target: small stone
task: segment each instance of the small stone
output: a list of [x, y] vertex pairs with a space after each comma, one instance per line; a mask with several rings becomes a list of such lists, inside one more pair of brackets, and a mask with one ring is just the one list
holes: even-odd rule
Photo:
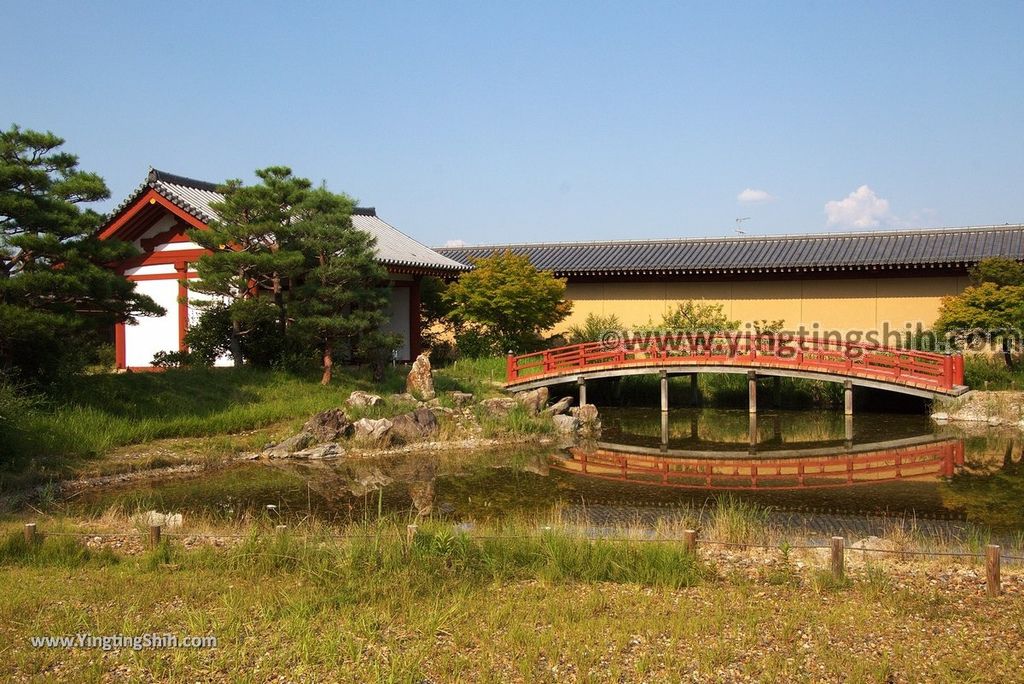
[[506, 416], [518, 403], [515, 399], [507, 397], [500, 397], [483, 400], [480, 404], [489, 414], [497, 416]]
[[346, 401], [346, 404], [352, 407], [370, 407], [377, 406], [382, 400], [381, 396], [361, 391], [353, 391]]
[[474, 399], [474, 395], [472, 393], [457, 391], [453, 391], [448, 393], [454, 406], [465, 406], [472, 403]]
[[945, 412], [936, 412], [930, 415], [931, 419], [937, 422], [949, 422], [949, 414]]
[[428, 401], [435, 397], [435, 393], [428, 351], [419, 355], [413, 363], [407, 378], [406, 388], [408, 393], [412, 394], [416, 398], [423, 401]]
[[310, 448], [292, 453], [290, 458], [316, 460], [326, 460], [336, 458], [339, 456], [344, 455], [345, 451], [340, 445], [335, 442], [330, 442], [314, 446]]

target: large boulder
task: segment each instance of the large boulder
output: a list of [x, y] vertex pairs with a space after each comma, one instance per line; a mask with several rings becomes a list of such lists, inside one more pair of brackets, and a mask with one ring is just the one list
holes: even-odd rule
[[537, 415], [546, 407], [549, 396], [549, 391], [547, 387], [542, 387], [537, 389], [526, 391], [516, 393], [515, 397], [518, 402], [526, 408], [527, 412], [531, 415]]
[[392, 421], [385, 418], [379, 419], [373, 419], [363, 418], [354, 422], [354, 435], [357, 440], [382, 443], [390, 438], [390, 432], [393, 426]]
[[580, 426], [580, 420], [573, 416], [561, 414], [557, 414], [552, 417], [556, 432], [562, 435], [571, 435], [576, 433]]
[[574, 402], [574, 398], [570, 396], [566, 396], [544, 409], [544, 413], [555, 416], [563, 414], [567, 412]]
[[432, 409], [420, 408], [411, 412], [397, 416], [393, 418], [391, 431], [392, 435], [405, 442], [411, 442], [431, 436], [437, 433], [439, 426], [437, 418]]
[[430, 362], [428, 353], [424, 352], [419, 355], [413, 363], [407, 378], [406, 388], [408, 393], [412, 394], [416, 398], [423, 401], [428, 401], [432, 399], [436, 396], [434, 388]]
[[346, 401], [347, 405], [354, 408], [370, 407], [378, 405], [382, 400], [381, 396], [361, 391], [353, 391]]
[[516, 399], [509, 397], [498, 397], [481, 401], [480, 406], [484, 408], [489, 414], [496, 416], [506, 416], [518, 403]]
[[303, 431], [308, 433], [313, 437], [314, 441], [319, 443], [336, 441], [345, 437], [351, 432], [352, 425], [342, 408], [334, 408], [319, 413], [310, 418], [303, 427]]
[[584, 404], [569, 411], [579, 422], [579, 433], [586, 438], [595, 438], [600, 436], [602, 427], [597, 407], [592, 404]]

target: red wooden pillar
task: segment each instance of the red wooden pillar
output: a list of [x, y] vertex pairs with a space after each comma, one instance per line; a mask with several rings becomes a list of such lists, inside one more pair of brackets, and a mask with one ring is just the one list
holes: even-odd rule
[[126, 359], [125, 330], [125, 323], [121, 322], [115, 324], [115, 350], [116, 368], [123, 369], [127, 368]]

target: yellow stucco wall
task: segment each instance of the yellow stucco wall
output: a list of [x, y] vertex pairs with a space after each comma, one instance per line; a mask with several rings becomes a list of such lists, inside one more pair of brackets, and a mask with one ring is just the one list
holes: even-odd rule
[[889, 330], [904, 330], [908, 323], [914, 329], [919, 322], [926, 330], [935, 322], [942, 296], [960, 293], [968, 284], [967, 277], [947, 276], [923, 277], [912, 276], [899, 278], [815, 279], [800, 280], [608, 283], [568, 282], [566, 297], [574, 303], [572, 315], [557, 327], [558, 332], [580, 323], [591, 313], [616, 316], [627, 327], [658, 323], [665, 311], [676, 303], [689, 299], [721, 304], [727, 316], [744, 324], [759, 320], [783, 320], [786, 330], [812, 329], [816, 323], [821, 330], [852, 331], [883, 330], [887, 322]]

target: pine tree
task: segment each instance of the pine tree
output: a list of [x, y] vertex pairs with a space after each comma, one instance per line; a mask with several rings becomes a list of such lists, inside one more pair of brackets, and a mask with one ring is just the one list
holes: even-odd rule
[[[232, 319], [231, 353], [236, 367], [242, 364], [241, 336], [267, 318], [272, 306], [277, 322], [280, 341], [284, 340], [288, 323], [286, 291], [290, 280], [302, 270], [304, 263], [303, 253], [289, 248], [288, 234], [292, 228], [294, 208], [304, 202], [311, 184], [308, 180], [295, 177], [287, 166], [275, 166], [255, 171], [261, 182], [247, 187], [238, 179], [227, 181], [222, 188], [224, 201], [210, 205], [218, 214], [218, 220], [211, 222], [206, 230], [195, 230], [190, 233], [193, 240], [213, 252], [198, 259], [196, 268], [199, 279], [188, 284], [197, 291], [215, 295], [228, 302]], [[270, 292], [269, 298], [257, 294]]]
[[27, 130], [14, 126], [0, 134], [0, 370], [18, 375], [22, 381], [44, 382], [80, 368], [95, 349], [103, 332], [117, 322], [133, 322], [135, 316], [163, 314], [163, 310], [148, 297], [135, 292], [135, 286], [108, 267], [138, 253], [131, 244], [115, 240], [100, 240], [96, 233], [103, 217], [78, 205], [107, 199], [110, 193], [99, 175], [78, 170], [77, 156], [60, 150], [65, 141], [52, 133]]
[[333, 193], [322, 187], [308, 193], [302, 204], [297, 206], [287, 239], [290, 247], [301, 250], [305, 258], [306, 270], [301, 281], [292, 288], [293, 334], [318, 347], [322, 358], [322, 384], [329, 384], [335, 361], [342, 351], [367, 357], [390, 350], [398, 344], [398, 336], [382, 333], [380, 329], [388, 321], [389, 294], [386, 269], [376, 260], [373, 236], [354, 228], [351, 218], [354, 202], [350, 197]]

